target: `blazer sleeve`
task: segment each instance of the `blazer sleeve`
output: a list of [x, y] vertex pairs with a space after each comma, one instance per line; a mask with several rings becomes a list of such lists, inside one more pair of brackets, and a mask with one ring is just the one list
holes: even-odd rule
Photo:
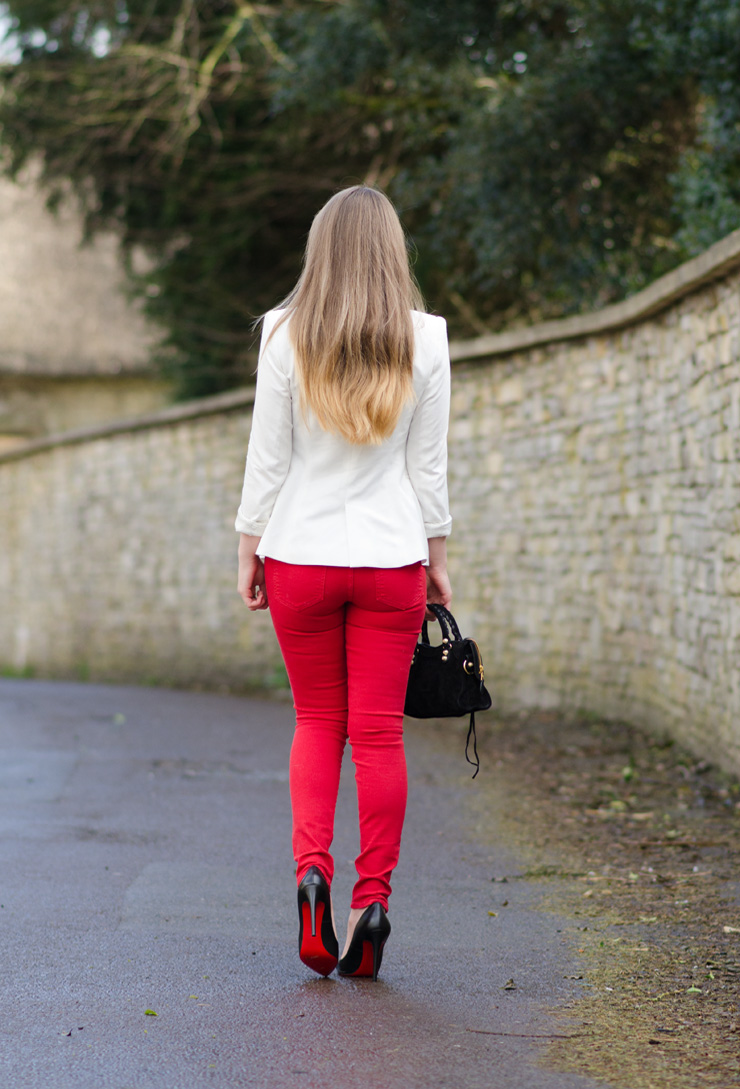
[[452, 520], [449, 514], [447, 480], [447, 435], [449, 419], [451, 374], [446, 322], [439, 318], [440, 336], [435, 338], [435, 356], [429, 378], [420, 396], [413, 415], [407, 439], [406, 458], [407, 471], [420, 504], [427, 538], [448, 536], [451, 531]]
[[271, 312], [266, 315], [263, 325], [258, 365], [255, 398], [241, 501], [235, 522], [235, 528], [238, 532], [253, 536], [262, 536], [270, 518], [277, 497], [287, 475], [292, 455], [292, 402], [289, 377], [280, 363], [280, 354], [276, 349], [275, 338], [266, 343], [280, 313]]

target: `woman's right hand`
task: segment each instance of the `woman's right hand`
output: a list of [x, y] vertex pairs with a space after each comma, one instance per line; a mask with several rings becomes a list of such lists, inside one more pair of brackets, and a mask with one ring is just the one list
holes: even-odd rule
[[[447, 570], [446, 537], [428, 539], [429, 553], [429, 564], [426, 569], [427, 587], [427, 602], [441, 605], [448, 609], [452, 598], [451, 586]], [[436, 620], [434, 615], [428, 608], [425, 615], [426, 620]]]
[[[427, 602], [442, 605], [448, 609], [452, 598], [451, 584], [446, 568], [433, 568], [431, 566], [427, 568]], [[437, 620], [433, 613], [428, 608], [425, 615], [427, 620]]]

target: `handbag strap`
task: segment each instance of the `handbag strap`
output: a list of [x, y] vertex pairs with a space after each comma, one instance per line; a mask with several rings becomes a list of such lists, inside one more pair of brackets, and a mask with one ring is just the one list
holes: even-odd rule
[[[421, 642], [428, 645], [431, 645], [429, 636], [428, 627], [428, 622], [425, 618], [422, 625], [421, 636]], [[442, 634], [445, 635], [444, 629]]]
[[[434, 603], [428, 603], [426, 608], [433, 612], [439, 623], [443, 638], [445, 638], [449, 641], [460, 641], [462, 638], [459, 627], [453, 616], [444, 606]], [[422, 627], [422, 642], [429, 644], [428, 623], [425, 618]]]
[[451, 612], [441, 605], [432, 603], [427, 606], [436, 616], [444, 635], [450, 639], [450, 632], [453, 638], [459, 642], [462, 638], [461, 633], [456, 621]]

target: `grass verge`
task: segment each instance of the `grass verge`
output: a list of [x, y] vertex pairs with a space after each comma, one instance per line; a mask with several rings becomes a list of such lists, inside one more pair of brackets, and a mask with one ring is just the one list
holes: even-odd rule
[[582, 717], [568, 721], [550, 712], [481, 722], [479, 732], [483, 769], [473, 804], [480, 820], [495, 812], [497, 834], [505, 834], [531, 866], [530, 875], [549, 884], [548, 906], [572, 917], [579, 948], [587, 966], [581, 983], [584, 993], [565, 1011], [584, 1028], [549, 1047], [546, 1062], [624, 1089], [729, 1089], [740, 1082], [740, 783], [670, 742], [657, 740], [629, 725]]

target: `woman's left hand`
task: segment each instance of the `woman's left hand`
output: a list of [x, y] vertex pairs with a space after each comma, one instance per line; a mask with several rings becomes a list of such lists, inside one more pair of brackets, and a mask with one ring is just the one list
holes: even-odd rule
[[264, 566], [261, 560], [256, 554], [256, 548], [259, 543], [260, 538], [241, 534], [238, 556], [239, 563], [238, 570], [238, 591], [244, 602], [251, 611], [262, 610], [268, 608], [268, 603], [264, 580]]

